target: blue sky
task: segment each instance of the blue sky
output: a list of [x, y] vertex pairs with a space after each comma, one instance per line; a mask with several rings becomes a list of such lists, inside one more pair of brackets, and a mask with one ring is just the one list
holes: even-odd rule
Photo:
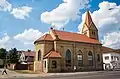
[[[84, 16], [87, 8], [88, 9], [89, 9], [93, 18], [93, 21], [95, 21], [95, 23], [99, 30], [99, 36], [100, 40], [103, 44], [103, 45], [114, 48], [118, 48], [120, 45], [120, 41], [118, 40], [120, 36], [118, 29], [120, 28], [119, 24], [120, 24], [119, 18], [120, 18], [119, 12], [120, 12], [118, 9], [120, 9], [119, 4], [120, 6], [120, 1], [118, 0], [105, 0], [107, 1], [99, 0], [1, 0], [0, 3], [0, 47], [3, 48], [1, 47], [8, 49], [15, 47], [20, 50], [23, 50], [30, 49], [34, 50], [34, 47], [33, 42], [42, 35], [47, 32], [48, 32], [50, 27], [52, 26], [56, 29], [62, 30], [63, 27], [66, 30], [64, 31], [78, 32], [82, 26], [83, 20], [84, 22]], [[119, 8], [109, 11], [108, 12], [108, 8]], [[113, 38], [109, 38], [112, 36], [113, 36]], [[72, 2], [73, 4], [70, 3]]]

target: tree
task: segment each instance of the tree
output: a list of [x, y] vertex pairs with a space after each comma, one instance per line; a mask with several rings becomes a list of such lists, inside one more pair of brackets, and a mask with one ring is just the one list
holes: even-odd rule
[[18, 63], [19, 57], [18, 56], [18, 52], [16, 48], [12, 48], [14, 49], [9, 50], [9, 59], [10, 61], [8, 62], [13, 63]]
[[4, 59], [5, 61], [7, 53], [6, 49], [2, 48], [0, 48], [0, 59]]

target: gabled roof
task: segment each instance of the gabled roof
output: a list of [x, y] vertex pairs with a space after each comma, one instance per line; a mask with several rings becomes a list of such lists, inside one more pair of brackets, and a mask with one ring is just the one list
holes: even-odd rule
[[[87, 36], [83, 34], [75, 33], [63, 31], [56, 30], [52, 30], [53, 34], [56, 35], [58, 36], [59, 40], [69, 41], [78, 42], [91, 43], [97, 44], [101, 44], [99, 41], [94, 39], [90, 38]], [[36, 42], [43, 40], [49, 40], [54, 41], [54, 40], [50, 34], [47, 34], [43, 36], [42, 37], [35, 41]], [[55, 33], [56, 34], [54, 34], [54, 33]]]
[[25, 56], [33, 56], [34, 58], [35, 54], [35, 51], [29, 51], [31, 52], [25, 51], [21, 52], [24, 53]]
[[34, 57], [29, 57], [29, 55], [26, 59], [27, 62], [33, 62], [34, 61]]
[[116, 50], [108, 47], [102, 46], [102, 52], [105, 53], [109, 53], [114, 51]]
[[45, 55], [44, 58], [61, 58], [61, 56], [59, 52], [55, 51], [51, 51]]
[[59, 39], [62, 40], [70, 41], [77, 42], [91, 43], [97, 44], [101, 44], [98, 40], [92, 39], [83, 34], [75, 33], [62, 31], [54, 30], [56, 34], [57, 34]]

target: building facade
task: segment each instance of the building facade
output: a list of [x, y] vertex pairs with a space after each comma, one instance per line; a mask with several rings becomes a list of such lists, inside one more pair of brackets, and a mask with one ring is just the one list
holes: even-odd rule
[[117, 70], [115, 69], [120, 69], [120, 51], [116, 50], [110, 50], [112, 51], [103, 52], [103, 64], [104, 62], [103, 66], [104, 70], [115, 70], [113, 69]]
[[35, 55], [34, 67], [34, 71], [43, 72], [62, 72], [67, 71], [65, 72], [75, 71], [92, 70], [101, 70], [103, 66], [102, 63], [102, 53], [101, 51], [102, 45], [99, 41], [98, 34], [98, 30], [93, 22], [91, 17], [89, 11], [86, 12], [86, 17], [85, 22], [82, 29], [82, 34], [69, 32], [64, 31], [56, 30], [52, 28], [50, 29], [49, 34], [46, 34], [41, 37], [34, 42], [36, 54]]

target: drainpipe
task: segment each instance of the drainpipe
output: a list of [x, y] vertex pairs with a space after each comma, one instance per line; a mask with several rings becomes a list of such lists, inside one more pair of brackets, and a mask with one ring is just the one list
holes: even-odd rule
[[44, 65], [43, 67], [44, 63], [43, 58], [46, 51], [45, 40], [44, 41], [44, 54], [42, 54], [43, 56], [41, 61], [42, 67], [42, 72], [44, 72], [44, 67], [43, 69]]
[[95, 49], [94, 44], [93, 46], [93, 50], [94, 58], [95, 69], [96, 71], [96, 60]]
[[74, 48], [73, 59], [73, 69], [75, 66], [74, 72], [76, 70], [77, 64], [75, 63], [76, 57], [76, 42], [74, 40], [74, 44], [73, 48], [74, 46], [73, 50]]

